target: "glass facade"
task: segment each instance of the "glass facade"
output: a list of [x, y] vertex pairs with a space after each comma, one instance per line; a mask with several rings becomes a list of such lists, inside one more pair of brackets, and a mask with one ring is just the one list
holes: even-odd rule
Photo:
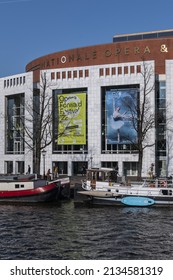
[[68, 174], [68, 162], [64, 161], [63, 162], [61, 161], [53, 161], [52, 164], [52, 170], [54, 170], [57, 166], [58, 170], [58, 174], [60, 175], [64, 174]]
[[156, 168], [157, 176], [166, 176], [166, 128], [166, 83], [165, 81], [161, 81], [157, 83], [156, 98]]
[[167, 30], [163, 31], [153, 32], [141, 33], [131, 34], [119, 36], [120, 35], [116, 36], [113, 37], [113, 41], [114, 43], [119, 42], [130, 41], [134, 40], [138, 40], [151, 39], [165, 37], [173, 36], [173, 30], [171, 30], [165, 31]]
[[4, 168], [5, 172], [3, 173], [8, 174], [13, 174], [13, 161], [5, 161], [5, 167]]
[[123, 167], [123, 174], [126, 176], [137, 176], [137, 174], [138, 162], [124, 162]]
[[23, 154], [24, 152], [24, 95], [22, 92], [21, 94], [11, 95], [13, 96], [8, 96], [6, 99], [6, 153], [19, 154]]

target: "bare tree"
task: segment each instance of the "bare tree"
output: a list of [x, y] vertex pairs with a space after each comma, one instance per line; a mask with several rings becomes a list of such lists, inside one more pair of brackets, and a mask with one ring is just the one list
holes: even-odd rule
[[[64, 123], [63, 128], [59, 129], [56, 136], [57, 139], [54, 139], [53, 126], [53, 105], [53, 97], [50, 92], [51, 88], [51, 84], [47, 78], [46, 73], [41, 74], [39, 88], [34, 89], [31, 92], [31, 96], [25, 98], [25, 103], [23, 106], [25, 113], [21, 116], [20, 114], [18, 117], [18, 123], [13, 126], [13, 130], [19, 133], [22, 138], [26, 148], [30, 151], [32, 151], [33, 157], [33, 172], [40, 175], [40, 169], [41, 155], [43, 150], [50, 145], [53, 141], [57, 141], [58, 138], [66, 134], [73, 129], [69, 127], [70, 122], [70, 118], [65, 121], [60, 117], [57, 122], [58, 122], [58, 127], [60, 123]], [[76, 116], [73, 111], [71, 111], [71, 119]]]
[[22, 128], [24, 132], [24, 142], [28, 149], [32, 151], [33, 155], [33, 172], [39, 174], [40, 174], [40, 169], [41, 153], [45, 148], [51, 144], [53, 140], [52, 129], [52, 123], [53, 119], [52, 112], [52, 95], [50, 95], [49, 90], [50, 86], [47, 79], [46, 74], [41, 74], [40, 87], [39, 89], [34, 89], [31, 97], [27, 100], [25, 100], [25, 117], [22, 124]]
[[40, 174], [40, 169], [41, 153], [45, 148], [51, 144], [53, 140], [52, 125], [53, 119], [52, 108], [53, 104], [52, 99], [52, 94], [50, 94], [50, 85], [46, 76], [47, 73], [41, 74], [39, 88], [34, 88], [31, 92], [30, 96], [25, 96], [25, 98], [20, 98], [16, 99], [15, 103], [16, 103], [11, 114], [9, 112], [6, 117], [7, 121], [7, 137], [12, 144], [10, 145], [14, 145], [13, 142], [19, 139], [23, 147], [23, 152], [25, 147], [25, 153], [32, 152], [33, 158], [33, 172], [39, 174]]
[[160, 117], [161, 119], [162, 117], [161, 122], [166, 125], [165, 126], [164, 136], [159, 140], [162, 141], [166, 149], [167, 156], [166, 165], [166, 171], [165, 175], [168, 176], [172, 175], [172, 169], [173, 155], [172, 150], [173, 152], [173, 131], [171, 107], [172, 107], [170, 103], [165, 105], [164, 115], [163, 112]]
[[143, 85], [140, 90], [139, 112], [138, 113], [137, 134], [138, 135], [137, 148], [139, 153], [138, 166], [138, 177], [141, 178], [142, 171], [143, 155], [145, 149], [151, 147], [155, 145], [155, 140], [154, 138], [152, 143], [152, 139], [150, 136], [151, 131], [155, 126], [155, 115], [154, 104], [152, 104], [151, 99], [151, 94], [155, 94], [155, 81], [153, 69], [152, 67], [144, 62], [143, 63], [143, 69], [141, 73], [143, 80]]
[[136, 141], [129, 139], [134, 150], [138, 150], [138, 179], [141, 179], [142, 174], [144, 150], [155, 145], [155, 140], [152, 141], [150, 134], [153, 129], [154, 129], [155, 125], [155, 114], [154, 105], [151, 101], [151, 97], [155, 92], [155, 81], [154, 72], [152, 66], [144, 61], [141, 67], [141, 74], [143, 83], [140, 86], [139, 93], [138, 102], [134, 102], [133, 106], [125, 104], [129, 109], [131, 117], [132, 128], [136, 131], [137, 137]]

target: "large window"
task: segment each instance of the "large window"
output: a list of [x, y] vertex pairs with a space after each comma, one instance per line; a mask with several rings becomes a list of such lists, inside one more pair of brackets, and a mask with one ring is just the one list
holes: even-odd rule
[[13, 174], [13, 161], [5, 161], [5, 174]]
[[118, 162], [101, 162], [101, 166], [104, 167], [108, 168], [112, 168], [118, 171], [119, 167], [118, 166]]
[[68, 164], [65, 160], [64, 162], [58, 161], [54, 161], [52, 164], [52, 170], [54, 170], [57, 166], [58, 174], [60, 175], [64, 174], [68, 174]]
[[124, 176], [137, 176], [138, 162], [124, 162], [123, 165], [123, 172]]
[[166, 176], [166, 164], [165, 166], [166, 158], [166, 82], [164, 81], [160, 81], [156, 86], [156, 117], [156, 140], [157, 138], [156, 145], [156, 153], [157, 157], [156, 164], [156, 170], [157, 176]]
[[88, 162], [84, 161], [77, 161], [79, 162], [75, 162], [71, 163], [74, 165], [72, 165], [73, 169], [73, 175], [80, 175], [78, 174], [83, 175], [85, 174], [85, 171], [88, 167]]
[[6, 153], [8, 153], [19, 154], [24, 153], [24, 132], [23, 128], [24, 124], [24, 95], [23, 93], [21, 94], [13, 95], [6, 98], [7, 103], [6, 110]]
[[24, 174], [24, 161], [17, 161], [16, 164], [15, 169], [16, 167], [16, 169], [15, 173], [18, 174]]
[[[77, 89], [69, 89], [53, 90], [53, 140], [54, 138], [53, 145], [53, 153], [59, 153], [65, 154], [73, 153], [71, 154], [77, 153], [86, 154], [87, 152], [87, 120], [87, 88], [79, 88]], [[80, 115], [78, 114], [80, 111]]]

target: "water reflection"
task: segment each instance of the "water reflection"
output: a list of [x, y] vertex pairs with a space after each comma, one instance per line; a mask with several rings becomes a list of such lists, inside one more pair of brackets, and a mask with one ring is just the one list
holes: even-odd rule
[[62, 205], [22, 206], [15, 205], [11, 206], [0, 205], [1, 214], [0, 219], [0, 253], [1, 259], [172, 259], [173, 253], [172, 227], [173, 223], [172, 219], [173, 209], [159, 208], [158, 209], [152, 208], [115, 207], [91, 208], [74, 208], [73, 201], [60, 204]]

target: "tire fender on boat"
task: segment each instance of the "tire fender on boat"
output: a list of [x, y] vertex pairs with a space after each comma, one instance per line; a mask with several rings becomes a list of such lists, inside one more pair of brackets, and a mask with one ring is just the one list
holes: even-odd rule
[[161, 184], [162, 187], [167, 187], [167, 182], [165, 181], [164, 180]]
[[82, 180], [82, 188], [85, 190], [91, 190], [93, 188], [90, 186], [88, 186], [86, 181]]

